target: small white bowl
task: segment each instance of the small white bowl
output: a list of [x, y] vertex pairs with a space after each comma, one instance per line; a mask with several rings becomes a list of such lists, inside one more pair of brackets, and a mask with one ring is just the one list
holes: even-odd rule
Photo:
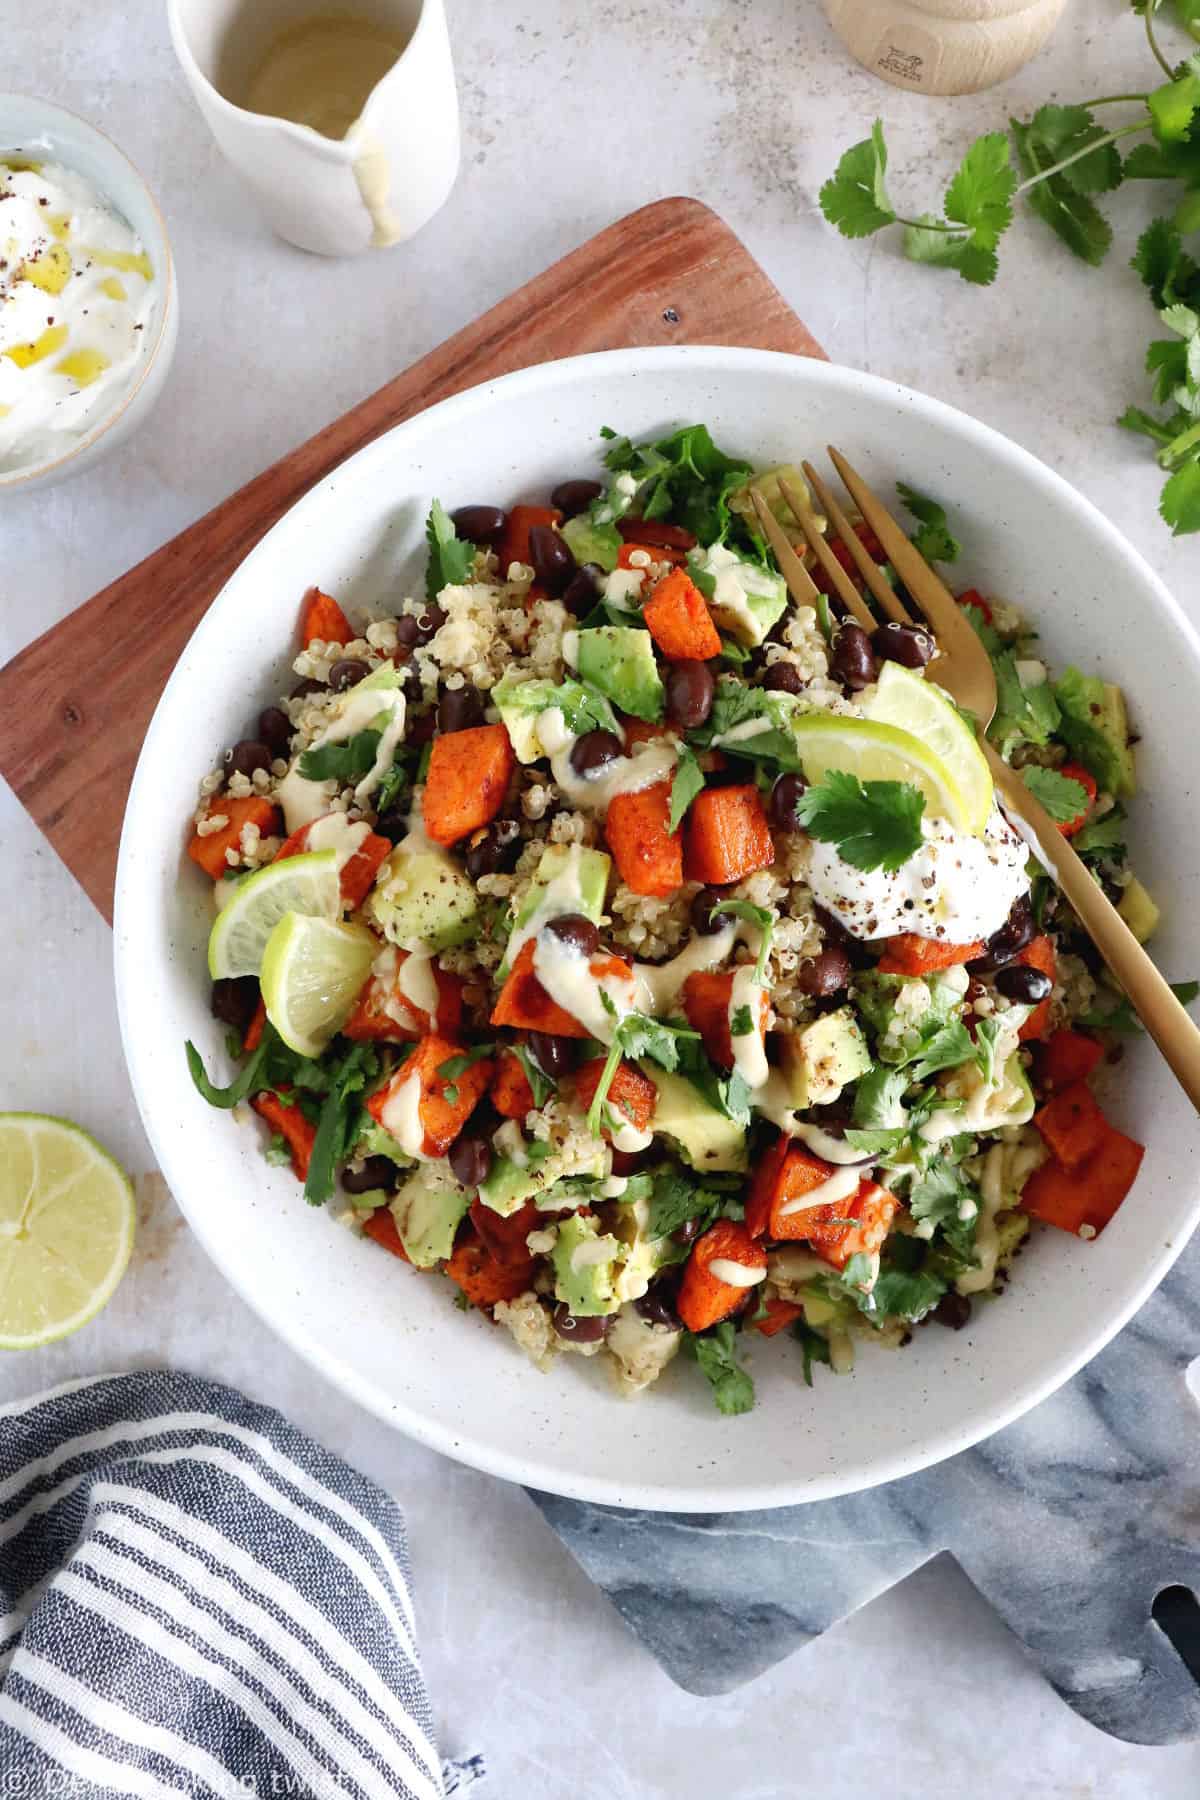
[[135, 381], [94, 424], [64, 452], [47, 461], [0, 472], [0, 496], [51, 485], [82, 471], [131, 435], [150, 413], [164, 386], [174, 352], [178, 330], [178, 304], [174, 264], [165, 222], [153, 195], [133, 164], [107, 136], [73, 113], [42, 99], [0, 92], [0, 153], [44, 147], [49, 156], [88, 179], [135, 231], [149, 254], [158, 289], [149, 323], [149, 342]]

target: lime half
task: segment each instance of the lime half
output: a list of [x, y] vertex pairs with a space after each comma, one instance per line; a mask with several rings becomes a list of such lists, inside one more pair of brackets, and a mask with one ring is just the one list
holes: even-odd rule
[[132, 1184], [118, 1165], [92, 1137], [69, 1121], [36, 1114], [0, 1113], [0, 1350], [35, 1348], [70, 1334], [93, 1318], [111, 1298], [127, 1265], [134, 1240], [136, 1212]]
[[919, 739], [947, 770], [963, 802], [963, 817], [948, 815], [960, 828], [977, 835], [982, 834], [993, 804], [993, 783], [988, 765], [971, 727], [936, 684], [891, 660], [883, 665], [875, 692], [864, 709], [868, 719], [900, 729]]
[[975, 829], [969, 806], [949, 769], [934, 752], [910, 732], [865, 718], [815, 712], [796, 717], [791, 723], [806, 778], [817, 782], [833, 771], [844, 771], [864, 781], [901, 781], [917, 787], [924, 794], [930, 815], [943, 817], [967, 832]]
[[283, 915], [293, 912], [336, 921], [341, 911], [340, 881], [335, 850], [299, 854], [271, 864], [236, 885], [231, 899], [224, 905], [211, 931], [208, 949], [209, 974], [214, 980], [259, 974], [267, 942]]
[[380, 943], [365, 926], [345, 924], [292, 912], [285, 915], [273, 929], [262, 960], [261, 987], [267, 1016], [288, 1046], [304, 1056], [318, 1057], [348, 1015], [368, 975]]

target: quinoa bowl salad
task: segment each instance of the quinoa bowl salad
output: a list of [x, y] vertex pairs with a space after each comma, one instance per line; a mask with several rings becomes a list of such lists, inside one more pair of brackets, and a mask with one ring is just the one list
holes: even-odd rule
[[[616, 1503], [691, 1508], [780, 1504], [892, 1478], [1011, 1419], [1100, 1345], [1176, 1254], [1195, 1213], [1178, 1148], [1194, 1127], [1104, 979], [1053, 914], [1053, 891], [1007, 839], [934, 716], [900, 717], [933, 688], [923, 669], [872, 650], [875, 677], [856, 687], [834, 660], [837, 610], [785, 608], [756, 645], [740, 640], [733, 584], [696, 564], [715, 547], [773, 574], [735, 523], [722, 541], [674, 504], [650, 515], [698, 544], [647, 543], [596, 514], [617, 483], [672, 451], [644, 452], [704, 419], [713, 455], [761, 476], [832, 437], [864, 445], [877, 487], [903, 480], [938, 503], [961, 555], [938, 560], [954, 590], [988, 602], [972, 618], [1005, 668], [1041, 662], [1050, 696], [1070, 677], [1120, 681], [1135, 730], [1137, 794], [1117, 797], [1101, 778], [1075, 838], [1107, 819], [1115, 854], [1093, 864], [1115, 895], [1138, 880], [1163, 909], [1154, 948], [1172, 979], [1193, 971], [1177, 898], [1191, 852], [1161, 731], [1184, 729], [1193, 650], [1150, 578], [1116, 533], [1023, 453], [941, 407], [869, 378], [749, 351], [656, 351], [603, 356], [532, 371], [434, 408], [338, 469], [248, 557], [193, 638], [152, 725], [128, 813], [117, 891], [118, 986], [126, 1051], [154, 1149], [203, 1244], [278, 1333], [353, 1396], [439, 1449], [534, 1485]], [[1019, 1034], [1044, 1001], [1003, 994], [1003, 968], [880, 968], [926, 875], [948, 825], [984, 859], [958, 889], [948, 946], [983, 946], [1028, 898], [1035, 927], [1010, 961], [1051, 938], [1053, 1026], [1069, 1022], [1096, 1067], [1043, 1074], [1049, 1039]], [[1028, 1182], [1072, 1173], [1032, 1117], [1083, 1080], [1097, 1103], [1067, 1154], [1080, 1167], [1119, 1138], [1147, 1149], [1131, 1193], [1094, 1237], [1034, 1221]], [[502, 555], [493, 520], [451, 516], [483, 502], [564, 542], [575, 570]], [[675, 574], [694, 587], [721, 644], [717, 657], [666, 655], [653, 632], [704, 624], [689, 589], [665, 622], [650, 596]], [[1024, 1121], [948, 1130], [981, 1089], [998, 1097], [997, 1063], [1029, 1084]], [[1155, 682], [1102, 599], [1113, 573], [1145, 606]], [[1011, 756], [1072, 781], [1086, 762], [1059, 726]], [[855, 865], [846, 794], [866, 807], [896, 869]], [[703, 663], [713, 678], [707, 721], [677, 719], [676, 666]], [[663, 787], [679, 821], [649, 835], [636, 805]], [[997, 1258], [991, 1280], [959, 1292], [976, 1237]], [[905, 1175], [900, 1136], [924, 1129], [937, 1153]], [[920, 737], [916, 768], [879, 760], [880, 739]], [[985, 1169], [996, 1148], [1024, 1179], [1022, 1206]], [[385, 750], [394, 791], [355, 798]], [[545, 696], [573, 683], [592, 699], [569, 716]], [[616, 570], [581, 541], [616, 526]], [[590, 607], [564, 597], [581, 568], [599, 592]], [[883, 934], [856, 936], [858, 902], [875, 907]], [[644, 639], [662, 693], [658, 717], [637, 645]], [[258, 956], [257, 975], [227, 973], [220, 956]], [[429, 1122], [454, 1133], [440, 1155], [424, 1146]], [[571, 784], [609, 788], [604, 804], [581, 805]], [[628, 763], [656, 779], [620, 790]], [[262, 914], [253, 886], [281, 885]], [[644, 491], [621, 516], [647, 520]]]
[[[266, 1160], [291, 1166], [308, 1200], [501, 1325], [540, 1370], [561, 1354], [605, 1359], [622, 1394], [641, 1394], [685, 1348], [726, 1416], [753, 1406], [740, 1335], [787, 1336], [798, 1380], [849, 1369], [863, 1340], [900, 1348], [928, 1321], [958, 1330], [1005, 1285], [1035, 1221], [1094, 1240], [1134, 1186], [1144, 1148], [1106, 1119], [1090, 1079], [1119, 1054], [1129, 1006], [1100, 980], [1097, 954], [999, 805], [971, 725], [925, 674], [937, 647], [922, 628], [885, 623], [871, 636], [845, 617], [819, 564], [817, 607], [793, 601], [752, 512], [752, 481], [791, 523], [777, 480], [803, 481], [797, 468], [759, 470], [693, 423], [640, 442], [604, 429], [600, 474], [567, 476], [538, 504], [429, 506], [425, 591], [360, 624], [317, 587], [303, 598], [292, 685], [202, 781], [188, 855], [213, 882], [212, 1005], [238, 1073], [218, 1088], [189, 1043], [194, 1084], [211, 1105], [258, 1115]], [[1014, 605], [967, 588], [959, 600], [992, 657], [1002, 699], [990, 732], [1144, 940], [1159, 911], [1126, 859], [1125, 818], [1136, 788], [1132, 734], [1120, 686], [1040, 658], [1036, 627]], [[901, 485], [919, 547], [945, 563], [960, 553], [941, 503]]]

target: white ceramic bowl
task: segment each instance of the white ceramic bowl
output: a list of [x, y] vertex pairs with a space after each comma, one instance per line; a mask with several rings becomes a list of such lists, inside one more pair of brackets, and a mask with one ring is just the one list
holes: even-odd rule
[[418, 1276], [304, 1203], [292, 1176], [264, 1163], [257, 1129], [238, 1129], [193, 1093], [182, 1049], [189, 1036], [219, 1069], [222, 1032], [209, 1015], [204, 949], [212, 912], [208, 885], [182, 854], [198, 779], [290, 680], [300, 596], [314, 581], [353, 607], [418, 591], [423, 521], [431, 496], [453, 504], [541, 497], [559, 478], [592, 472], [600, 426], [650, 436], [677, 422], [707, 420], [719, 442], [769, 464], [840, 443], [885, 496], [898, 476], [946, 501], [967, 553], [956, 579], [1023, 602], [1043, 627], [1048, 656], [1112, 674], [1126, 684], [1143, 738], [1132, 841], [1137, 868], [1163, 904], [1165, 923], [1155, 951], [1172, 979], [1197, 973], [1195, 934], [1187, 929], [1200, 872], [1191, 767], [1178, 750], [1192, 741], [1200, 693], [1199, 650], [1171, 597], [1104, 517], [1029, 453], [950, 408], [867, 375], [782, 355], [724, 348], [673, 348], [598, 354], [522, 372], [440, 404], [361, 451], [298, 503], [247, 558], [203, 619], [166, 688], [146, 740], [127, 813], [117, 882], [116, 973], [125, 1049], [142, 1116], [165, 1175], [201, 1241], [238, 1290], [291, 1346], [353, 1398], [436, 1449], [505, 1477], [602, 1503], [699, 1511], [756, 1508], [826, 1497], [895, 1478], [972, 1444], [1042, 1399], [1104, 1345], [1160, 1280], [1197, 1220], [1200, 1124], [1147, 1041], [1131, 1046], [1110, 1108], [1117, 1122], [1149, 1146], [1136, 1188], [1102, 1238], [1091, 1244], [1038, 1228], [1004, 1299], [978, 1308], [965, 1332], [926, 1328], [901, 1355], [866, 1346], [848, 1379], [821, 1371], [806, 1389], [791, 1341], [751, 1345], [757, 1409], [735, 1420], [718, 1417], [696, 1368], [679, 1360], [653, 1391], [632, 1402], [617, 1397], [602, 1366], [565, 1356], [543, 1376], [482, 1315], [457, 1312], [445, 1282]]
[[164, 386], [175, 349], [178, 330], [178, 305], [174, 264], [164, 220], [153, 195], [132, 163], [110, 139], [77, 115], [41, 99], [0, 92], [0, 155], [18, 146], [27, 151], [44, 147], [47, 157], [73, 169], [90, 181], [134, 229], [146, 250], [157, 277], [157, 291], [140, 368], [131, 386], [64, 452], [51, 460], [0, 473], [0, 497], [52, 485], [84, 470], [129, 437], [148, 416]]

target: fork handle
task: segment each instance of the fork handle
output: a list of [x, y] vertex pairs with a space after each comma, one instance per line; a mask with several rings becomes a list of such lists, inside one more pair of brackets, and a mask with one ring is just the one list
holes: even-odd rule
[[1053, 880], [1067, 899], [1194, 1106], [1200, 1112], [1200, 1030], [1084, 864], [1015, 771], [1008, 766], [985, 739], [982, 745], [1008, 813], [1027, 828], [1024, 834]]

